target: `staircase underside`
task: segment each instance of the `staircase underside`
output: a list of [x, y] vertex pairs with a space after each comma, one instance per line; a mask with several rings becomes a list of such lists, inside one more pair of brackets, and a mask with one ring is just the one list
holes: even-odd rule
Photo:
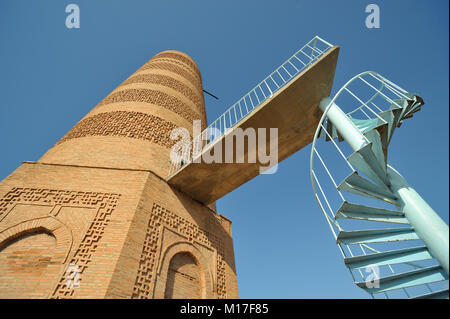
[[[224, 139], [238, 128], [244, 130], [248, 128], [267, 128], [266, 135], [266, 150], [269, 150], [269, 128], [278, 128], [278, 162], [282, 161], [311, 142], [322, 113], [319, 108], [319, 104], [322, 99], [330, 95], [339, 51], [339, 47], [335, 46], [328, 52], [304, 71], [298, 75], [288, 84], [256, 108], [247, 116], [205, 150], [202, 154], [218, 143], [222, 143], [222, 163], [189, 163], [167, 179], [168, 183], [194, 199], [205, 204], [213, 202], [260, 174], [261, 163], [248, 163], [247, 159], [242, 163], [225, 163], [224, 156]], [[245, 143], [245, 156], [247, 156], [248, 147]]]

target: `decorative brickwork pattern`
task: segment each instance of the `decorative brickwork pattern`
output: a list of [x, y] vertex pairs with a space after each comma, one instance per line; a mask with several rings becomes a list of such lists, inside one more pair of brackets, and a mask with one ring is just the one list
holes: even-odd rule
[[72, 237], [69, 230], [66, 225], [62, 224], [60, 221], [48, 216], [46, 217], [36, 218], [22, 222], [12, 227], [8, 228], [0, 233], [0, 248], [6, 243], [11, 240], [22, 236], [25, 234], [31, 234], [41, 231], [45, 231], [50, 235], [57, 238], [56, 243], [53, 253], [52, 263], [60, 262], [65, 262], [72, 243]]
[[196, 64], [189, 59], [182, 55], [172, 52], [162, 52], [153, 57], [152, 60], [155, 60], [161, 58], [168, 58], [178, 60], [191, 67], [196, 73], [199, 77], [200, 79], [201, 77], [201, 75], [199, 70]]
[[173, 65], [176, 65], [181, 67], [188, 72], [200, 83], [201, 83], [201, 78], [198, 73], [193, 70], [192, 68], [185, 64], [177, 60], [166, 58], [156, 57], [158, 58], [153, 58], [148, 62], [146, 63], [164, 62], [167, 62]]
[[[58, 146], [51, 149], [36, 163], [25, 163], [0, 184], [0, 246], [8, 248], [0, 252], [0, 268], [5, 270], [0, 277], [0, 296], [26, 298], [160, 298], [168, 297], [207, 298], [237, 297], [237, 290], [230, 222], [219, 218], [205, 206], [173, 188], [165, 180], [169, 166], [169, 152], [180, 140], [170, 140], [170, 133], [179, 126], [186, 126], [191, 132], [193, 120], [201, 120], [203, 128], [207, 125], [200, 72], [194, 61], [186, 55], [175, 51], [166, 51], [153, 58], [122, 83], [120, 88], [112, 92], [57, 142]], [[69, 285], [73, 274], [80, 285], [78, 290]], [[90, 192], [93, 188], [105, 193]], [[25, 276], [25, 270], [32, 270]]]
[[220, 239], [213, 234], [206, 231], [194, 224], [182, 218], [156, 203], [154, 203], [151, 211], [143, 247], [140, 259], [138, 272], [132, 298], [137, 298], [144, 299], [153, 297], [153, 285], [156, 268], [157, 246], [161, 233], [161, 226], [165, 226], [174, 231], [187, 237], [190, 242], [196, 242], [217, 251], [217, 255], [216, 274], [217, 278], [216, 289], [218, 298], [226, 298], [226, 287], [224, 257], [224, 250]]
[[193, 110], [176, 98], [165, 93], [156, 90], [146, 89], [130, 89], [126, 90], [117, 92], [111, 94], [99, 103], [97, 107], [101, 107], [103, 105], [120, 102], [140, 102], [151, 103], [165, 108], [179, 115], [191, 123], [195, 120], [199, 120], [200, 116]]
[[138, 72], [141, 71], [149, 69], [157, 69], [169, 71], [177, 74], [183, 77], [193, 84], [199, 91], [200, 92], [202, 91], [201, 82], [189, 72], [184, 69], [183, 68], [173, 64], [172, 61], [168, 62], [161, 62], [159, 61], [164, 61], [164, 59], [159, 59], [156, 61], [151, 60], [139, 69]]
[[[99, 242], [104, 234], [105, 228], [109, 222], [109, 218], [117, 205], [120, 194], [90, 192], [46, 189], [24, 188], [14, 188], [0, 199], [0, 216], [8, 210], [10, 206], [19, 203], [31, 203], [36, 204], [43, 203], [53, 205], [57, 204], [62, 205], [74, 205], [84, 207], [90, 207], [99, 209], [93, 221], [80, 244], [76, 249], [69, 263], [77, 265], [80, 271], [80, 278], [82, 281], [82, 274], [88, 268]], [[71, 289], [66, 286], [66, 276], [65, 272], [60, 279], [53, 293], [52, 297], [57, 298], [68, 298], [72, 297], [75, 289]]]
[[83, 119], [72, 128], [62, 139], [56, 143], [59, 144], [71, 139], [89, 136], [118, 136], [146, 140], [164, 147], [170, 148], [177, 142], [170, 139], [170, 132], [178, 126], [153, 115], [138, 112], [118, 111], [112, 112], [102, 113]]
[[120, 86], [122, 86], [133, 83], [151, 83], [165, 86], [175, 90], [181, 93], [190, 100], [197, 106], [198, 111], [204, 110], [203, 104], [201, 98], [193, 91], [187, 86], [181, 82], [169, 76], [156, 74], [139, 74], [134, 76], [133, 76], [122, 83]]

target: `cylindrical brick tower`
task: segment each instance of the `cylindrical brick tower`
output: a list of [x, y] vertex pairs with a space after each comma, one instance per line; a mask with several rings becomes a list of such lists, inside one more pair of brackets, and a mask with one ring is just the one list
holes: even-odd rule
[[176, 142], [170, 139], [170, 133], [174, 128], [181, 127], [188, 129], [192, 138], [193, 120], [201, 120], [203, 129], [206, 125], [206, 115], [203, 96], [200, 71], [194, 61], [186, 54], [176, 51], [164, 51], [155, 56], [114, 90], [79, 122], [41, 158], [39, 162], [46, 163], [77, 165], [99, 167], [108, 167], [132, 169], [146, 169], [151, 170], [160, 177], [165, 178], [168, 174], [170, 149]]
[[186, 54], [176, 51], [165, 51], [155, 56], [106, 97], [36, 162], [25, 162], [0, 183], [0, 298], [238, 298], [230, 220], [215, 212], [214, 204], [207, 207], [166, 183], [170, 162], [170, 149], [177, 142], [169, 139], [173, 128], [184, 127], [193, 135], [193, 120], [202, 120], [202, 129], [207, 126], [200, 71], [194, 61]]

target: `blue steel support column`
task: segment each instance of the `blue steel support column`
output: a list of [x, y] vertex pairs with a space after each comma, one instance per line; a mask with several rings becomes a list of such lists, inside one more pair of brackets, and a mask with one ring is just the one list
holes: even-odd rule
[[[365, 137], [354, 124], [350, 121], [346, 115], [337, 105], [333, 103], [328, 109], [327, 113], [327, 117], [332, 123], [339, 132], [346, 142], [351, 146], [354, 151], [358, 150], [369, 142], [367, 140]], [[332, 100], [328, 97], [321, 100], [319, 107], [324, 113], [326, 109]]]
[[[411, 186], [406, 181], [392, 166], [388, 165], [388, 177], [391, 183], [391, 190], [397, 197], [400, 208], [417, 234], [425, 243], [433, 257], [437, 259], [448, 275], [449, 273], [449, 227]], [[341, 109], [334, 103], [330, 105], [331, 99], [327, 97], [321, 101], [319, 108], [325, 112], [328, 108], [327, 117], [339, 132], [339, 133], [352, 148], [356, 152], [368, 142], [365, 137], [359, 130], [349, 119]]]
[[420, 238], [424, 241], [430, 252], [440, 263], [444, 270], [449, 274], [449, 227], [434, 211], [425, 201], [406, 181], [392, 166], [388, 165], [388, 175], [391, 182], [391, 188], [395, 195], [399, 198], [398, 202], [402, 205], [401, 209]]

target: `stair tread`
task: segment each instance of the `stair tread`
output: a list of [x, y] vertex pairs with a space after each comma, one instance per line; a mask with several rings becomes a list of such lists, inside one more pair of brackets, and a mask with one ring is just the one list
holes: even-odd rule
[[435, 291], [417, 296], [411, 299], [449, 299], [449, 288], [448, 288], [437, 291]]
[[387, 145], [385, 145], [387, 142], [387, 137], [380, 136], [383, 134], [387, 134], [388, 126], [387, 122], [384, 124], [377, 127], [377, 128], [367, 132], [364, 134], [368, 140], [372, 143], [372, 150], [380, 166], [386, 175], [387, 169]]
[[344, 201], [337, 211], [334, 219], [357, 219], [362, 220], [382, 222], [391, 223], [408, 224], [409, 223], [407, 219], [402, 212], [384, 209], [355, 204]]
[[379, 278], [379, 287], [368, 288], [366, 282], [357, 282], [356, 285], [370, 293], [375, 293], [415, 286], [438, 281], [447, 280], [448, 276], [445, 272], [441, 266], [432, 266], [428, 267], [414, 270], [385, 277]]
[[351, 154], [347, 159], [351, 164], [371, 179], [371, 181], [378, 185], [385, 186], [387, 187], [390, 183], [385, 169], [383, 169], [372, 149], [372, 141], [362, 147], [357, 151]]
[[340, 208], [339, 207], [338, 211], [351, 212], [363, 212], [361, 211], [369, 212], [373, 214], [379, 214], [384, 216], [403, 217], [404, 217], [404, 213], [400, 211], [389, 210], [387, 209], [368, 206], [352, 203], [345, 201], [344, 201]]
[[379, 185], [375, 184], [360, 176], [358, 174], [355, 170], [345, 178], [338, 187], [339, 190], [344, 191], [350, 192], [355, 194], [367, 197], [371, 197], [382, 200], [395, 205], [399, 205], [397, 204], [395, 195], [386, 187]]
[[395, 228], [373, 229], [368, 230], [346, 231], [340, 231], [337, 238], [337, 243], [350, 244], [370, 243], [381, 242], [397, 241], [414, 240], [418, 240], [419, 238], [412, 227], [406, 227], [402, 228]]
[[419, 246], [417, 247], [413, 247], [376, 253], [352, 257], [348, 257], [344, 259], [345, 264], [352, 269], [356, 269], [373, 265], [381, 266], [382, 265], [403, 263], [416, 261], [420, 260], [431, 259], [432, 257], [428, 250], [426, 246]]

